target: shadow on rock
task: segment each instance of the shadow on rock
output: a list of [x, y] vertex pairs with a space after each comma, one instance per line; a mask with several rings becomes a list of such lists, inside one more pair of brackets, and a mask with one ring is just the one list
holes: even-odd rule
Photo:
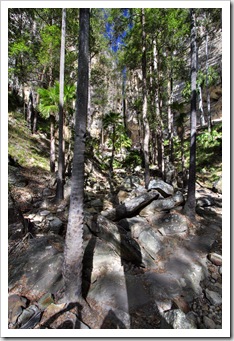
[[126, 329], [126, 327], [124, 323], [117, 317], [113, 310], [110, 309], [102, 324], [101, 329]]

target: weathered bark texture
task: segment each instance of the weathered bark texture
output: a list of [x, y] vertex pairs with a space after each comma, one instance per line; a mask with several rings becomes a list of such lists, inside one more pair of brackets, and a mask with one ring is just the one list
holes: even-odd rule
[[157, 134], [157, 148], [158, 154], [157, 152], [158, 163], [158, 167], [162, 174], [164, 173], [164, 150], [163, 137], [162, 126], [163, 126], [161, 114], [160, 109], [159, 87], [159, 76], [158, 59], [157, 42], [155, 38], [153, 42], [154, 66], [154, 71], [156, 80], [155, 93], [155, 104], [156, 114]]
[[190, 128], [190, 159], [189, 172], [188, 193], [187, 200], [185, 204], [184, 211], [191, 219], [195, 219], [195, 212], [196, 204], [195, 193], [196, 171], [196, 74], [197, 76], [196, 67], [196, 18], [194, 9], [190, 9], [191, 25], [191, 105]]
[[84, 159], [85, 147], [88, 101], [88, 86], [89, 64], [89, 24], [90, 10], [81, 8], [80, 11], [79, 25], [80, 23], [79, 40], [78, 78], [77, 87], [76, 118], [75, 129], [75, 135], [74, 152], [72, 174], [72, 183], [69, 214], [64, 253], [64, 259], [63, 274], [65, 286], [65, 298], [67, 302], [77, 302], [81, 297], [82, 293], [81, 289], [82, 281], [83, 240], [83, 226], [84, 222], [83, 211], [84, 187]]
[[143, 129], [144, 133], [143, 138], [143, 151], [144, 157], [145, 179], [145, 187], [148, 188], [149, 180], [150, 182], [149, 165], [149, 143], [150, 133], [149, 124], [147, 116], [147, 93], [146, 72], [146, 42], [145, 21], [145, 15], [144, 8], [142, 8], [141, 18], [142, 24], [142, 80], [143, 84], [142, 86], [143, 106], [142, 113], [143, 125]]
[[208, 75], [209, 73], [209, 59], [208, 42], [209, 38], [208, 37], [208, 33], [206, 30], [206, 84], [207, 102], [207, 117], [208, 127], [208, 131], [211, 132], [212, 125], [211, 116], [211, 109], [210, 98], [209, 81]]
[[57, 202], [63, 200], [64, 196], [64, 144], [63, 135], [64, 116], [63, 112], [64, 106], [64, 76], [65, 54], [65, 46], [66, 24], [66, 9], [62, 9], [62, 18], [61, 41], [60, 64], [60, 83], [59, 90], [60, 88], [59, 99], [59, 144], [58, 167], [57, 184], [56, 191], [56, 198]]
[[52, 113], [50, 116], [50, 169], [51, 173], [54, 173], [55, 171], [55, 117]]

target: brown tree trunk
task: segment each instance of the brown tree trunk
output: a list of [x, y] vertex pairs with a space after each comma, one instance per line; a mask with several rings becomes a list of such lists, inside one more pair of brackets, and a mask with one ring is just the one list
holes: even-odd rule
[[80, 27], [79, 36], [79, 48], [78, 71], [77, 94], [75, 133], [74, 151], [72, 175], [72, 182], [69, 215], [65, 242], [64, 255], [63, 274], [65, 286], [65, 298], [66, 302], [76, 302], [82, 299], [82, 271], [83, 249], [83, 219], [84, 181], [84, 168], [85, 146], [88, 103], [88, 86], [89, 64], [89, 30], [90, 10], [81, 8], [79, 20]]

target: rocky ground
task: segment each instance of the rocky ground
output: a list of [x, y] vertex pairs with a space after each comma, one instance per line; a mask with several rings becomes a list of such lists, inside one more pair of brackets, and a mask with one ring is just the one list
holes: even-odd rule
[[86, 172], [90, 174], [86, 184], [84, 245], [83, 296], [87, 303], [64, 305], [61, 300], [63, 284], [62, 273], [63, 249], [68, 213], [70, 187], [67, 181], [64, 201], [58, 206], [54, 203], [55, 183], [51, 176], [38, 168], [31, 170], [14, 165], [9, 165], [9, 178], [11, 193], [8, 198], [9, 206], [9, 328], [61, 328], [144, 329], [177, 329], [181, 328], [200, 329], [222, 329], [222, 195], [219, 188], [215, 191], [203, 187], [197, 184], [197, 224], [192, 224], [182, 213], [184, 195], [178, 189], [157, 178], [152, 178], [148, 192], [142, 185], [142, 174], [127, 175], [119, 173], [115, 180], [116, 192], [110, 196], [107, 178], [88, 164]]

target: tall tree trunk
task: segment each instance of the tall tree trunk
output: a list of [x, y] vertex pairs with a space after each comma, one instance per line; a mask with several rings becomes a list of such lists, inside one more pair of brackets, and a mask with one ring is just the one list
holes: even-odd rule
[[196, 184], [196, 78], [197, 74], [196, 69], [196, 18], [194, 9], [190, 9], [191, 27], [191, 103], [190, 126], [190, 155], [189, 174], [188, 191], [187, 200], [185, 204], [184, 209], [185, 214], [189, 216], [193, 221], [195, 218], [196, 200], [195, 196]]
[[76, 112], [75, 135], [72, 180], [69, 215], [65, 243], [64, 255], [63, 274], [65, 286], [65, 296], [66, 302], [76, 302], [82, 299], [82, 271], [83, 249], [83, 226], [84, 222], [83, 214], [84, 186], [84, 168], [85, 146], [87, 119], [88, 101], [88, 91], [89, 59], [89, 31], [90, 13], [89, 9], [80, 8], [79, 26], [80, 24], [79, 43], [78, 74]]
[[202, 88], [203, 87], [199, 86], [199, 102], [200, 118], [200, 125], [203, 127], [205, 124], [204, 110], [203, 107], [202, 90]]
[[173, 162], [174, 155], [173, 136], [173, 116], [171, 107], [172, 103], [172, 79], [170, 75], [169, 74], [169, 79], [167, 85], [168, 104], [168, 124], [169, 142], [169, 161], [172, 162]]
[[207, 115], [208, 127], [208, 131], [211, 132], [212, 125], [211, 118], [210, 98], [209, 82], [208, 78], [209, 68], [209, 61], [208, 42], [208, 33], [206, 29], [206, 85], [207, 103]]
[[163, 133], [163, 126], [160, 108], [159, 91], [159, 74], [158, 59], [157, 44], [156, 39], [154, 39], [153, 44], [154, 64], [154, 70], [156, 82], [155, 91], [155, 106], [156, 114], [157, 134], [157, 147], [158, 151], [157, 155], [158, 161], [158, 167], [162, 174], [164, 173], [164, 154]]
[[63, 113], [64, 107], [64, 76], [65, 54], [65, 46], [66, 24], [66, 8], [62, 9], [62, 18], [61, 41], [60, 64], [60, 80], [59, 87], [60, 91], [59, 96], [59, 143], [58, 166], [57, 183], [56, 192], [56, 201], [58, 202], [64, 199], [64, 167], [65, 169], [64, 162], [64, 137], [63, 139], [64, 131], [63, 133], [64, 117]]
[[55, 117], [52, 113], [50, 116], [50, 169], [51, 173], [54, 173], [55, 171]]
[[144, 157], [145, 179], [145, 187], [148, 188], [149, 180], [150, 182], [149, 163], [149, 144], [150, 132], [148, 119], [147, 114], [147, 93], [146, 72], [146, 42], [145, 21], [145, 12], [143, 7], [141, 11], [142, 31], [142, 80], [143, 84], [142, 85], [143, 107], [142, 111], [143, 127], [143, 151]]

